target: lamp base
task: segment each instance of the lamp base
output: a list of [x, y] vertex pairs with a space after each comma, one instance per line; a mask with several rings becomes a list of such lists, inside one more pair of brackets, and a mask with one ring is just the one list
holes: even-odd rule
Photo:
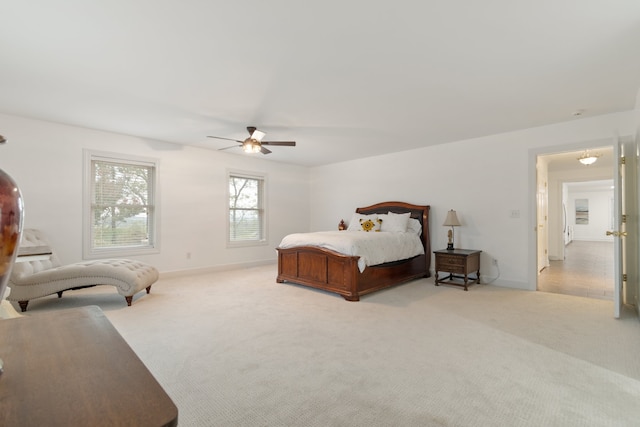
[[447, 248], [445, 249], [450, 250], [454, 250], [453, 243], [448, 243]]

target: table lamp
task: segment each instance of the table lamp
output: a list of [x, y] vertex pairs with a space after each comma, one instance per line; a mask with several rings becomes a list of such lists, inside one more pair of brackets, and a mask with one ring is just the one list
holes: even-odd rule
[[448, 241], [447, 250], [454, 250], [454, 227], [461, 225], [456, 215], [456, 211], [452, 209], [452, 210], [448, 211], [446, 218], [442, 226], [449, 226], [452, 228], [448, 232]]

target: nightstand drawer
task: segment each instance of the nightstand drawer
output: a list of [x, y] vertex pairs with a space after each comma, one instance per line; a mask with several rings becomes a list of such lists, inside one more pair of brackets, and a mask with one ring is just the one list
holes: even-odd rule
[[465, 262], [466, 264], [466, 259], [462, 257], [454, 256], [442, 255], [438, 255], [437, 258], [438, 265], [450, 267], [461, 266], [464, 268]]
[[449, 273], [460, 274], [465, 274], [467, 273], [466, 269], [464, 265], [457, 265], [459, 266], [451, 265], [446, 265], [438, 264], [437, 269], [439, 271], [445, 271]]

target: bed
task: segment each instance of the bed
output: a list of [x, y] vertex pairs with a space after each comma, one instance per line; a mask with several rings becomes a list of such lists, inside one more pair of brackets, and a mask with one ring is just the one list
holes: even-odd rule
[[417, 232], [424, 250], [422, 254], [406, 259], [368, 266], [361, 271], [358, 264], [360, 257], [343, 254], [333, 250], [314, 246], [278, 247], [278, 273], [276, 281], [280, 283], [289, 282], [323, 290], [341, 295], [348, 301], [359, 301], [361, 296], [386, 288], [416, 279], [430, 276], [430, 264], [431, 258], [429, 228], [429, 206], [412, 204], [401, 202], [384, 202], [356, 209], [356, 213], [364, 215], [393, 213], [398, 214], [410, 213], [410, 217], [418, 221], [421, 229]]

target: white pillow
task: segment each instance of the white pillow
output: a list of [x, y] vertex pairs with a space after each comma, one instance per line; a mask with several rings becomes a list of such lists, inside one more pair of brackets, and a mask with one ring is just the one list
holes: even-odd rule
[[361, 225], [360, 221], [362, 218], [363, 222], [370, 219], [375, 223], [377, 223], [378, 215], [376, 214], [367, 215], [356, 213], [354, 213], [351, 219], [347, 228], [347, 231], [364, 231]]
[[390, 232], [406, 232], [409, 219], [410, 219], [410, 213], [397, 214], [389, 211], [387, 215], [379, 215], [383, 221], [382, 224], [381, 231]]
[[414, 218], [409, 218], [407, 229], [408, 232], [413, 232], [414, 234], [421, 235], [422, 233], [422, 226], [419, 220], [418, 220]]
[[361, 227], [362, 228], [358, 231], [373, 232], [379, 232], [381, 231], [381, 227], [382, 221], [380, 218], [372, 219], [371, 218], [363, 219], [362, 218], [359, 220]]

